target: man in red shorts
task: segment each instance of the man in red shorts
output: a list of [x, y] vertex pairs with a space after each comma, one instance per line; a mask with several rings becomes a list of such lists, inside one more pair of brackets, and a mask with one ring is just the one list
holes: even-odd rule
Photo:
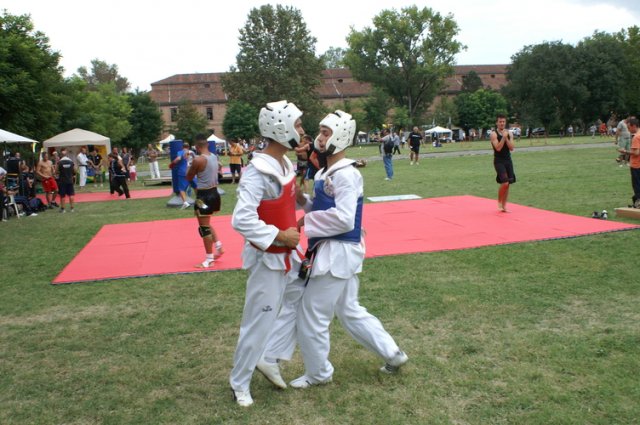
[[50, 209], [54, 208], [56, 198], [58, 190], [58, 186], [55, 178], [54, 167], [52, 162], [49, 158], [48, 152], [44, 152], [42, 156], [42, 160], [37, 163], [36, 174], [40, 177], [45, 195], [48, 208]]

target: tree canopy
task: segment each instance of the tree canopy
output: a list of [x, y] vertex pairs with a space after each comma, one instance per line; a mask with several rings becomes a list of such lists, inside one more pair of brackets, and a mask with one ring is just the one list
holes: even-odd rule
[[454, 101], [457, 108], [459, 125], [466, 130], [473, 128], [479, 129], [490, 128], [494, 125], [498, 114], [507, 114], [507, 101], [500, 93], [486, 89], [480, 89], [470, 93], [462, 93], [457, 96]]
[[368, 82], [386, 92], [393, 100], [396, 106], [406, 106], [411, 120], [415, 122], [416, 118], [428, 107], [444, 84], [444, 79], [453, 73], [454, 56], [465, 47], [454, 39], [460, 30], [450, 14], [445, 17], [427, 7], [420, 9], [414, 6], [404, 8], [399, 12], [395, 10], [384, 10], [373, 19], [373, 27], [368, 27], [361, 31], [352, 29], [347, 38], [349, 46], [344, 61], [358, 81]]
[[131, 129], [126, 139], [126, 145], [136, 150], [146, 147], [150, 143], [157, 141], [161, 133], [163, 126], [162, 116], [157, 104], [151, 98], [147, 92], [136, 91], [128, 95], [127, 99], [131, 109], [131, 113], [128, 119]]
[[265, 5], [251, 10], [245, 25], [240, 31], [239, 44], [240, 50], [236, 58], [237, 63], [222, 79], [223, 86], [230, 99], [245, 102], [257, 109], [269, 102], [285, 99], [296, 104], [304, 113], [303, 120], [317, 123], [322, 109], [316, 90], [320, 83], [323, 66], [322, 60], [316, 57], [315, 52], [316, 39], [310, 35], [304, 20], [299, 10], [292, 7]]
[[259, 132], [257, 119], [258, 115], [258, 110], [247, 103], [239, 101], [229, 101], [223, 124], [223, 131], [226, 138], [230, 139], [243, 139], [248, 140], [256, 136]]
[[199, 134], [205, 134], [206, 132], [207, 121], [205, 116], [198, 111], [191, 102], [185, 101], [179, 106], [176, 118], [176, 123], [175, 127], [172, 131], [176, 138], [179, 139], [191, 142], [195, 140], [195, 136]]
[[117, 93], [123, 94], [130, 88], [130, 84], [127, 79], [119, 74], [117, 65], [113, 64], [109, 64], [97, 58], [91, 61], [91, 67], [90, 71], [84, 66], [78, 68], [77, 73], [87, 84], [88, 88], [91, 90], [97, 90], [98, 85], [110, 83], [114, 84]]
[[41, 32], [35, 31], [29, 15], [14, 16], [4, 11], [0, 16], [0, 128], [41, 140], [48, 138], [57, 131], [59, 94], [62, 89], [62, 69], [59, 65], [60, 54], [51, 49], [48, 38]]

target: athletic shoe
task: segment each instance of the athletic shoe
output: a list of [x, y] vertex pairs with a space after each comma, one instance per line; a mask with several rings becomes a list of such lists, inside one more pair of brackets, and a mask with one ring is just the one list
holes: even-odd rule
[[292, 388], [301, 389], [305, 389], [311, 386], [319, 385], [323, 385], [333, 382], [331, 377], [326, 380], [322, 381], [317, 381], [313, 380], [305, 375], [302, 376], [297, 378], [289, 383]]
[[243, 407], [248, 407], [252, 405], [253, 404], [253, 400], [249, 391], [238, 391], [231, 389], [233, 396], [234, 401], [239, 405]]
[[391, 179], [392, 178], [386, 177], [385, 176], [385, 181], [390, 181]]
[[186, 209], [191, 205], [187, 202], [184, 202], [180, 208], [182, 210]]
[[398, 351], [395, 356], [386, 363], [380, 370], [381, 372], [389, 374], [393, 374], [398, 372], [401, 366], [405, 364], [409, 359], [407, 355], [403, 351]]
[[258, 371], [262, 373], [266, 378], [278, 388], [285, 389], [287, 386], [280, 373], [280, 369], [278, 363], [269, 363], [262, 359], [258, 362], [257, 367]]
[[71, 208], [70, 211], [72, 213], [76, 212], [75, 211], [74, 208]]
[[35, 213], [31, 213], [26, 215], [28, 216], [26, 217], [35, 217], [39, 214]]
[[66, 213], [65, 209], [63, 208], [61, 208], [60, 211], [60, 213]]
[[223, 255], [225, 251], [221, 242], [217, 242], [215, 245], [215, 248], [214, 259], [218, 259], [219, 258]]

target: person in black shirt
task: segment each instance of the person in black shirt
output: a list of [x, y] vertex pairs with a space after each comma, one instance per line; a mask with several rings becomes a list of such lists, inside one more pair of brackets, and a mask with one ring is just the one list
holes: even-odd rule
[[419, 163], [419, 154], [420, 146], [422, 142], [422, 137], [417, 126], [414, 126], [412, 131], [409, 135], [410, 157], [410, 165], [416, 164], [417, 166]]
[[510, 185], [516, 182], [516, 177], [514, 171], [510, 153], [515, 147], [512, 134], [506, 128], [506, 115], [497, 115], [496, 130], [491, 132], [490, 139], [494, 153], [494, 167], [497, 173], [496, 180], [500, 185], [498, 193], [498, 209], [503, 212], [508, 212], [506, 205], [507, 205], [508, 194]]
[[123, 162], [122, 158], [119, 158], [117, 154], [109, 154], [110, 158], [109, 173], [111, 177], [111, 193], [118, 192], [119, 197], [124, 194], [127, 199], [131, 198], [129, 190], [127, 183], [127, 176]]
[[68, 154], [67, 148], [62, 148], [61, 151], [62, 158], [57, 162], [57, 166], [59, 178], [59, 182], [60, 210], [61, 213], [65, 213], [65, 197], [68, 196], [70, 203], [70, 211], [74, 213], [74, 197], [75, 193], [74, 188], [74, 183], [76, 171], [74, 162], [67, 156]]

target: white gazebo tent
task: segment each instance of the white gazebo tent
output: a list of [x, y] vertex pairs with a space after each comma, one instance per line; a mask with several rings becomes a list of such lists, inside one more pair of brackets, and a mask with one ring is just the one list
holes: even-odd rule
[[0, 129], [0, 143], [4, 144], [2, 154], [0, 154], [0, 161], [1, 159], [4, 166], [4, 155], [7, 150], [7, 144], [32, 144], [32, 150], [36, 143], [39, 143], [36, 141], [28, 138], [5, 130]]
[[175, 136], [173, 134], [169, 134], [166, 138], [163, 139], [158, 142], [156, 142], [160, 145], [166, 144], [171, 142], [171, 141], [175, 140]]
[[439, 137], [441, 134], [447, 136], [444, 136], [450, 138], [452, 134], [452, 130], [438, 126], [435, 127], [425, 131], [426, 134], [437, 134]]
[[218, 137], [214, 134], [211, 134], [207, 139], [207, 141], [211, 141], [215, 142], [216, 148], [216, 149], [218, 153], [226, 151], [228, 149], [226, 140], [222, 139]]
[[100, 152], [100, 153], [104, 158], [111, 150], [111, 144], [109, 138], [96, 133], [81, 129], [75, 129], [59, 134], [43, 142], [43, 147], [46, 149], [60, 147], [66, 147], [75, 155], [79, 152], [81, 147], [91, 145], [95, 146]]

